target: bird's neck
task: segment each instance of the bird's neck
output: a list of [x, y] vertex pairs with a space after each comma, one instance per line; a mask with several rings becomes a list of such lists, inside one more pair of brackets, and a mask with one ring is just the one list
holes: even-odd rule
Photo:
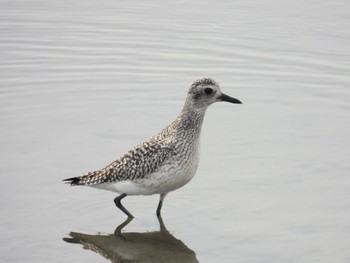
[[178, 123], [177, 124], [181, 127], [186, 130], [195, 130], [198, 132], [200, 132], [202, 125], [206, 109], [200, 109], [193, 107], [190, 105], [185, 104], [184, 108], [183, 109], [177, 119]]

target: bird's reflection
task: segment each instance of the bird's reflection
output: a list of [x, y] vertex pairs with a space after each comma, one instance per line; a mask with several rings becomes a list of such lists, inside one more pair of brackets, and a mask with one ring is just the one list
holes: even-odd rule
[[64, 238], [65, 242], [82, 244], [84, 249], [92, 250], [114, 263], [138, 262], [143, 263], [150, 262], [155, 263], [159, 262], [176, 263], [190, 263], [198, 262], [195, 252], [190, 249], [180, 240], [171, 235], [165, 226], [161, 217], [158, 217], [160, 227], [159, 231], [139, 233], [137, 232], [127, 232], [121, 233], [123, 228], [132, 221], [132, 218], [128, 218], [125, 222], [118, 226], [113, 234], [103, 235], [90, 235], [81, 233], [71, 232], [69, 238]]

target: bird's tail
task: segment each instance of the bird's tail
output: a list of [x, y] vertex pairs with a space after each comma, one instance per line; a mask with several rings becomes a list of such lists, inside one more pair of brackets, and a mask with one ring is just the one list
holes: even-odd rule
[[69, 178], [63, 180], [72, 186], [81, 185], [92, 185], [100, 183], [105, 182], [106, 178], [104, 176], [108, 175], [103, 171], [105, 170], [101, 170], [99, 171], [95, 171], [87, 173], [81, 176]]
[[65, 182], [66, 182], [72, 186], [78, 185], [82, 185], [86, 184], [82, 182], [82, 177], [84, 176], [79, 176], [81, 177], [74, 177], [62, 180]]

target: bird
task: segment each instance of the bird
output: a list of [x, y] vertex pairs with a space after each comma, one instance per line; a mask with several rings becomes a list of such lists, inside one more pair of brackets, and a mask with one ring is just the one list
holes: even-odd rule
[[118, 194], [114, 201], [115, 205], [130, 218], [135, 217], [122, 205], [121, 200], [127, 196], [159, 194], [159, 202], [156, 211], [157, 216], [160, 216], [164, 200], [167, 194], [187, 184], [194, 176], [198, 167], [200, 158], [200, 137], [203, 120], [207, 109], [211, 104], [218, 102], [227, 102], [235, 104], [243, 104], [240, 100], [229, 96], [221, 92], [219, 84], [213, 78], [202, 78], [193, 82], [190, 87], [183, 107], [177, 118], [158, 133], [145, 140], [102, 169], [86, 173], [81, 176], [64, 179], [64, 181], [72, 186], [88, 186], [99, 189], [112, 191]]

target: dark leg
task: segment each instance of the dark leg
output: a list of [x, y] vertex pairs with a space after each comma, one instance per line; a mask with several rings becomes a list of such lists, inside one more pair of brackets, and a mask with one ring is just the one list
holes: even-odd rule
[[162, 193], [161, 195], [160, 193], [160, 198], [156, 212], [157, 216], [160, 216], [161, 212], [162, 204], [163, 206], [163, 201], [167, 193]]
[[162, 232], [166, 232], [169, 233], [165, 226], [164, 222], [163, 222], [161, 214], [157, 215], [157, 216], [159, 223], [160, 227], [160, 231]]
[[134, 217], [121, 203], [121, 199], [122, 199], [128, 195], [125, 194], [123, 194], [119, 196], [114, 199], [114, 201], [117, 207], [121, 210], [130, 218], [134, 218]]
[[128, 217], [125, 221], [116, 228], [114, 234], [119, 237], [123, 239], [124, 240], [126, 240], [123, 236], [121, 232], [124, 227], [130, 223], [133, 219], [134, 218]]

